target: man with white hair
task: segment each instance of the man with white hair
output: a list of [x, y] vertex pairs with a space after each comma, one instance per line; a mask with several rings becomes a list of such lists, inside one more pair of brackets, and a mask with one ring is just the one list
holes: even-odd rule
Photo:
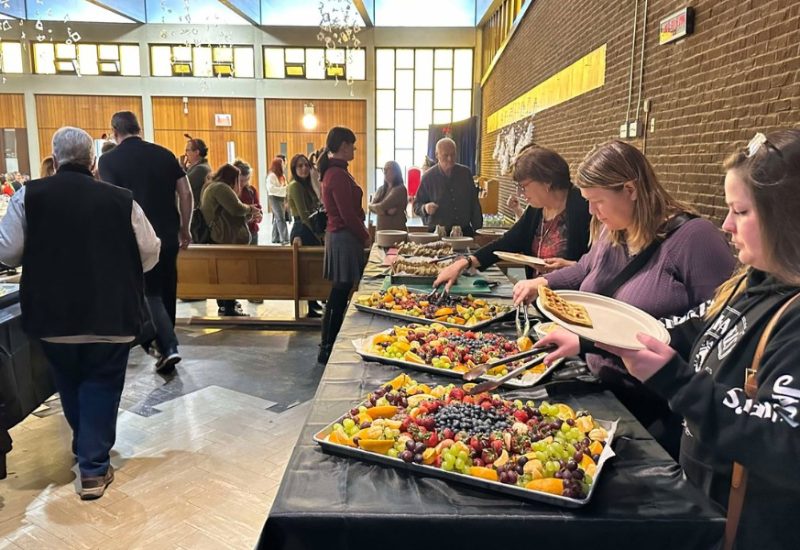
[[65, 416], [73, 432], [72, 449], [77, 458], [81, 479], [80, 498], [88, 500], [100, 498], [115, 475], [108, 456], [115, 440], [117, 411], [123, 387], [130, 346], [147, 318], [144, 299], [144, 272], [152, 269], [158, 260], [161, 243], [130, 191], [94, 180], [91, 172], [94, 162], [93, 140], [84, 130], [65, 126], [54, 133], [52, 143], [56, 175], [32, 181], [15, 194], [0, 225], [0, 262], [23, 267], [20, 296], [23, 329], [30, 336], [41, 340], [43, 351], [50, 364]]
[[434, 231], [438, 225], [444, 226], [449, 235], [453, 227], [460, 227], [464, 236], [473, 236], [476, 230], [481, 228], [483, 224], [482, 211], [478, 200], [477, 191], [470, 169], [466, 166], [456, 163], [456, 144], [451, 138], [441, 138], [436, 145], [436, 155], [438, 164], [423, 173], [414, 204], [414, 212], [422, 218], [430, 231]]

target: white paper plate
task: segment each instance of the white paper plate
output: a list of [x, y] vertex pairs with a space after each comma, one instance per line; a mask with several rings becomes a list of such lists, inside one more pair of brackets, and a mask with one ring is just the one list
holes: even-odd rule
[[556, 317], [542, 306], [541, 298], [537, 298], [536, 305], [543, 314], [557, 324], [578, 335], [594, 342], [634, 350], [644, 349], [643, 345], [636, 339], [636, 334], [640, 332], [645, 333], [667, 344], [671, 341], [667, 329], [653, 317], [638, 308], [617, 300], [600, 295], [586, 292], [562, 290], [555, 293], [569, 301], [584, 306], [588, 312], [593, 324], [592, 328], [569, 323]]
[[494, 254], [502, 260], [516, 264], [527, 265], [533, 267], [541, 267], [546, 265], [545, 261], [537, 257], [529, 256], [517, 253], [499, 251], [495, 251]]

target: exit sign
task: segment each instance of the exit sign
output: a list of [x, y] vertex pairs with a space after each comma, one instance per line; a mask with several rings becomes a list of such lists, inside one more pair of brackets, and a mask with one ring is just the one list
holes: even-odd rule
[[694, 10], [690, 7], [686, 7], [670, 15], [666, 18], [660, 21], [659, 38], [659, 45], [661, 45], [676, 41], [692, 33], [694, 22]]

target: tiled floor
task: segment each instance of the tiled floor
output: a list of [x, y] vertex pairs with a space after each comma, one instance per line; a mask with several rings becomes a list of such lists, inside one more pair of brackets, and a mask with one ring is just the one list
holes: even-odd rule
[[[308, 411], [322, 368], [314, 364], [318, 332], [199, 330], [179, 329], [183, 357], [176, 376], [166, 379], [154, 374], [151, 359], [138, 350], [132, 354], [118, 421], [118, 436], [111, 463], [117, 468], [115, 481], [101, 500], [83, 503], [76, 495], [76, 469], [69, 451], [70, 433], [57, 400], [13, 429], [14, 449], [9, 456], [9, 478], [0, 482], [0, 548], [104, 548], [186, 548], [253, 548], [266, 518], [287, 461]], [[202, 303], [180, 305], [179, 316], [189, 307], [203, 307]]]

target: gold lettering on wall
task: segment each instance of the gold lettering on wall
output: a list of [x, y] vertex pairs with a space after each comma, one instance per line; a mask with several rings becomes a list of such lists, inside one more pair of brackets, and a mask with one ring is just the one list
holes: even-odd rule
[[606, 46], [605, 44], [553, 75], [490, 115], [487, 120], [487, 133], [490, 133], [537, 113], [565, 102], [604, 85], [605, 79], [606, 57]]

